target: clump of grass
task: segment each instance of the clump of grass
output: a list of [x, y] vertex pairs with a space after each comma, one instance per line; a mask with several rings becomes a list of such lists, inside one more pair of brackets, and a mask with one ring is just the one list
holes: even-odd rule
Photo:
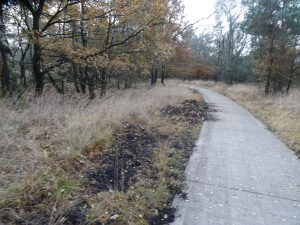
[[231, 86], [221, 83], [199, 81], [194, 83], [197, 85], [208, 87], [221, 93], [235, 100], [257, 116], [277, 134], [281, 137], [284, 142], [300, 157], [300, 90], [295, 88], [291, 90], [290, 94], [286, 95], [282, 94], [272, 95], [266, 97], [262, 89], [258, 86], [251, 84], [236, 84]]
[[75, 194], [80, 188], [81, 182], [73, 177], [68, 173], [60, 168], [55, 168], [55, 169], [44, 171], [38, 171], [37, 173], [27, 177], [22, 183], [15, 186], [11, 186], [5, 193], [1, 199], [0, 204], [0, 213], [2, 222], [6, 224], [15, 224], [13, 223], [25, 224], [29, 221], [33, 221], [36, 220], [36, 223], [45, 223], [49, 224], [52, 218], [51, 214], [56, 212], [61, 207], [66, 207], [68, 200], [72, 199]]

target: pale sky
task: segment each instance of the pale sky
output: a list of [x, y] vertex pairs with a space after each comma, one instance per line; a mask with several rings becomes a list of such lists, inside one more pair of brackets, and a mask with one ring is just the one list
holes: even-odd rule
[[[192, 23], [200, 19], [209, 17], [214, 11], [214, 5], [216, 0], [182, 0], [183, 3], [185, 7], [185, 14], [186, 20]], [[206, 30], [207, 29], [211, 29], [211, 28], [214, 23], [215, 17], [213, 14], [209, 19], [204, 19], [194, 26], [195, 30], [199, 31], [197, 32], [202, 32]]]

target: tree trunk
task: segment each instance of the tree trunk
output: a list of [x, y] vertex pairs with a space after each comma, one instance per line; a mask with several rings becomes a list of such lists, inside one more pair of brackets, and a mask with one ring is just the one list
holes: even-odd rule
[[[80, 89], [78, 85], [78, 66], [73, 62], [72, 61], [73, 76], [73, 80], [75, 88], [77, 93], [80, 93]], [[76, 26], [75, 22], [72, 22], [71, 27], [72, 25], [72, 41], [73, 49], [76, 50], [75, 39], [76, 30]]]
[[233, 41], [234, 31], [232, 17], [230, 17], [229, 21], [229, 26], [228, 43], [228, 72], [229, 84], [232, 85], [233, 83], [233, 79], [232, 74], [233, 70], [232, 68], [233, 64], [232, 60], [234, 45]]
[[[286, 90], [286, 94], [289, 94], [290, 89], [292, 84], [294, 73], [295, 72], [297, 68], [295, 66], [295, 62], [297, 57], [296, 48], [296, 47], [293, 48], [293, 53], [291, 57], [293, 58], [291, 58], [290, 67], [289, 76]], [[295, 46], [297, 45], [297, 39], [295, 42]]]
[[165, 73], [165, 66], [166, 65], [162, 64], [161, 78], [161, 80], [162, 85], [164, 85]]
[[34, 44], [33, 49], [33, 71], [35, 79], [36, 86], [35, 91], [35, 96], [41, 96], [43, 92], [44, 73], [41, 70], [41, 49], [39, 44]]
[[158, 70], [157, 70], [156, 66], [153, 66], [151, 70], [151, 85], [155, 85], [157, 81]]
[[80, 93], [80, 89], [78, 85], [78, 72], [77, 67], [75, 63], [72, 63], [73, 73], [73, 80], [75, 88], [77, 93]]
[[289, 94], [290, 88], [292, 83], [292, 79], [293, 73], [290, 73], [290, 74], [287, 86], [286, 93], [287, 94]]
[[24, 62], [28, 51], [30, 47], [30, 44], [28, 43], [24, 51], [21, 44], [20, 45], [21, 53], [21, 57], [19, 65], [20, 65], [20, 84], [23, 84], [24, 88], [27, 88], [26, 71], [25, 64]]
[[56, 80], [52, 77], [50, 73], [47, 73], [47, 75], [54, 88], [59, 92], [57, 93], [64, 94], [64, 84], [63, 86], [64, 81], [62, 80], [61, 79], [62, 84], [61, 82], [61, 87], [59, 87], [59, 86], [56, 82]]
[[290, 94], [289, 93], [292, 83], [293, 75], [295, 71], [294, 65], [295, 61], [294, 59], [292, 63], [293, 64], [291, 64], [289, 76], [286, 90], [286, 94]]
[[85, 94], [86, 94], [86, 77], [87, 77], [85, 68], [84, 67], [80, 67], [79, 71], [80, 73], [80, 79], [79, 77], [80, 84], [80, 88], [82, 93]]
[[[92, 74], [89, 73], [92, 72], [87, 70], [89, 70], [87, 66], [84, 66], [81, 70], [81, 85], [82, 93], [86, 93], [86, 82], [87, 82], [89, 93], [91, 99], [95, 98], [94, 87], [94, 82], [92, 78]], [[80, 29], [82, 45], [85, 50], [88, 44], [87, 35], [87, 33], [85, 27], [86, 27], [85, 20], [85, 0], [81, 0], [81, 18], [80, 25], [81, 29]], [[85, 62], [86, 64], [88, 63], [86, 62]]]
[[156, 84], [157, 80], [158, 72], [157, 68], [155, 68], [154, 73], [154, 84]]
[[268, 95], [270, 90], [269, 91], [270, 87], [272, 78], [273, 66], [273, 60], [274, 62], [273, 55], [273, 47], [274, 41], [274, 37], [273, 35], [270, 39], [270, 41], [268, 51], [268, 58], [269, 58], [268, 62], [267, 75], [265, 87], [265, 94]]
[[8, 91], [11, 97], [16, 91], [16, 78], [13, 69], [13, 63], [11, 54], [11, 50], [9, 46], [9, 44], [6, 37], [6, 31], [4, 23], [3, 12], [3, 8], [4, 4], [1, 0], [0, 5], [0, 48], [2, 60], [2, 80], [1, 78], [2, 84], [2, 89], [3, 95], [7, 95]]
[[102, 68], [101, 75], [101, 92], [100, 97], [102, 97], [106, 95], [107, 81], [106, 83], [107, 73], [107, 68], [103, 67], [105, 68]]
[[87, 67], [85, 68], [87, 80], [88, 85], [89, 97], [91, 99], [95, 99], [95, 94], [94, 81], [94, 77], [92, 73], [92, 70], [89, 68]]
[[117, 80], [117, 88], [120, 89], [120, 81], [121, 77], [118, 73]]
[[155, 74], [154, 69], [155, 71], [154, 66], [152, 66], [151, 71], [151, 79], [150, 77], [151, 81], [151, 85], [154, 85], [155, 83]]
[[35, 96], [41, 96], [43, 92], [44, 80], [44, 74], [41, 70], [41, 60], [42, 50], [40, 44], [40, 18], [43, 11], [45, 0], [40, 0], [39, 3], [38, 7], [36, 11], [32, 13], [33, 17], [33, 30], [34, 34], [33, 47], [33, 71], [35, 79], [36, 86], [35, 89]]
[[9, 63], [8, 54], [10, 53], [6, 53], [1, 47], [2, 63], [2, 85], [3, 91], [2, 89], [3, 95], [6, 95], [9, 91], [11, 88], [11, 84], [10, 80], [11, 72], [10, 61]]
[[23, 61], [21, 61], [20, 64], [20, 84], [23, 84], [24, 88], [28, 88], [27, 87], [26, 72], [25, 65]]
[[[33, 72], [33, 68], [32, 66], [28, 66], [28, 71], [30, 76], [31, 76], [33, 83], [35, 83], [35, 78]], [[33, 47], [34, 46], [30, 45], [29, 50], [29, 62], [33, 62]]]

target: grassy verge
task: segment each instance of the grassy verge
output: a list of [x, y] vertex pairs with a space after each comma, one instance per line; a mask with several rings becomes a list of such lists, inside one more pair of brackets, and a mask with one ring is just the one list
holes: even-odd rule
[[217, 91], [229, 97], [243, 106], [253, 113], [259, 118], [272, 130], [294, 151], [299, 158], [300, 156], [300, 101], [299, 103], [300, 95], [300, 90], [295, 89], [288, 95], [278, 95], [266, 97], [263, 92], [259, 87], [253, 85], [241, 84], [229, 86], [222, 83], [214, 84], [214, 82], [208, 82], [198, 81], [193, 83], [196, 85], [205, 86]]
[[192, 94], [186, 88], [173, 84], [165, 87], [158, 87], [150, 89], [141, 88], [115, 93], [104, 99], [92, 102], [81, 99], [67, 98], [53, 94], [37, 99], [24, 99], [15, 106], [4, 100], [0, 103], [1, 116], [0, 123], [1, 132], [6, 134], [0, 138], [1, 153], [0, 220], [5, 224], [164, 224], [171, 220], [173, 210], [170, 206], [174, 195], [181, 192], [185, 166], [191, 153], [194, 142], [199, 132], [201, 121], [206, 115], [206, 106], [199, 95]]

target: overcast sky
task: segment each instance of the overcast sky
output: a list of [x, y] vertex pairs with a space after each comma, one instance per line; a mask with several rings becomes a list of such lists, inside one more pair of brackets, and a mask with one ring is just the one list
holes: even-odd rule
[[[183, 3], [185, 7], [185, 12], [186, 20], [190, 21], [192, 23], [200, 19], [209, 17], [214, 11], [214, 5], [216, 0], [182, 0]], [[209, 19], [202, 20], [197, 24], [193, 27], [200, 32], [201, 32], [212, 27], [215, 18], [213, 14]]]

